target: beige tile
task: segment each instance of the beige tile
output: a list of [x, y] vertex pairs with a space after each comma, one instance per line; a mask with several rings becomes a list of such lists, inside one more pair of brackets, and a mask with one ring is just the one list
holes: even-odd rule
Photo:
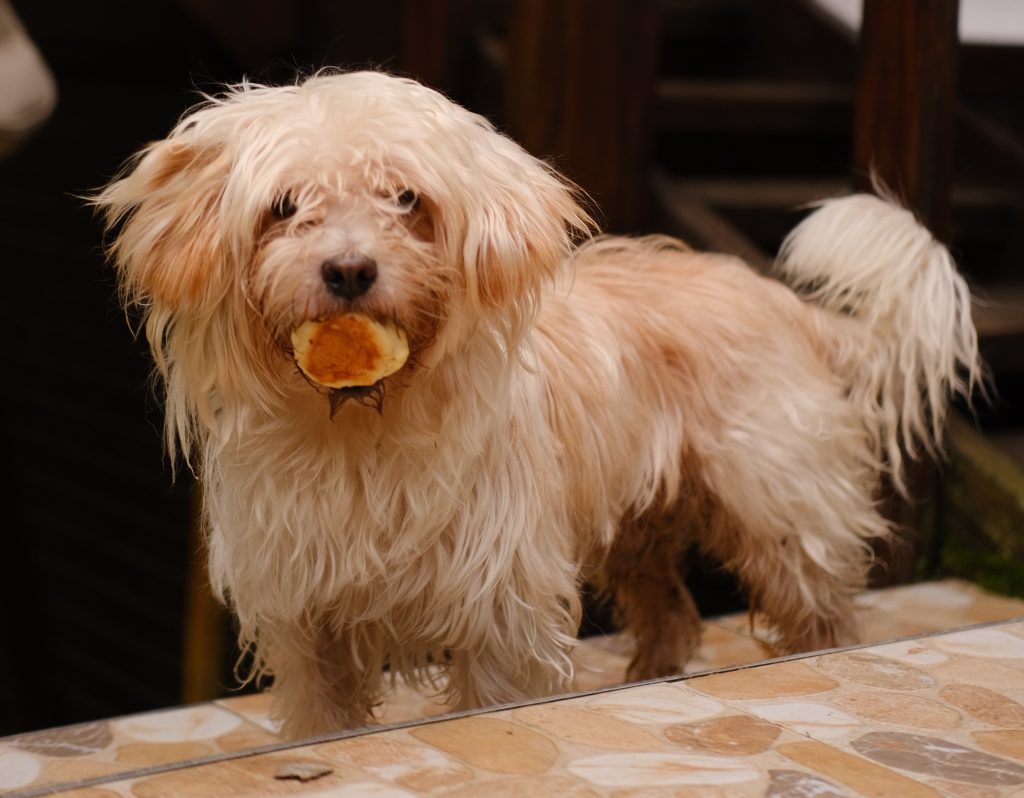
[[[137, 779], [127, 784], [116, 785], [133, 798], [253, 798], [264, 796], [308, 795], [338, 787], [353, 775], [309, 752], [299, 749], [208, 764]], [[327, 771], [322, 777], [305, 783], [292, 779], [281, 779], [276, 777], [283, 767], [297, 764], [316, 765]]]
[[[691, 682], [660, 683], [379, 733], [150, 777], [130, 783], [106, 785], [118, 795], [134, 798], [216, 796], [394, 796], [429, 795], [510, 797], [519, 795], [612, 796], [770, 796], [814, 794], [825, 798], [848, 794], [851, 788], [884, 795], [928, 796], [941, 794], [921, 773], [907, 773], [871, 759], [874, 749], [866, 748], [867, 757], [835, 741], [807, 740], [808, 730], [790, 728], [791, 717], [782, 711], [779, 723], [745, 710], [775, 704], [764, 699], [736, 699], [734, 695], [769, 695], [770, 688], [716, 690], [728, 697], [714, 696], [694, 690]], [[804, 702], [844, 688], [846, 682], [821, 675], [816, 682], [791, 662], [740, 672], [748, 678], [757, 673], [784, 692], [796, 690]], [[273, 777], [283, 761], [308, 761], [328, 765], [333, 772], [308, 784], [284, 783]], [[990, 738], [989, 746], [1015, 750], [1015, 738]], [[938, 775], [948, 780], [959, 775], [955, 767]], [[895, 745], [907, 745], [907, 737], [896, 737]]]
[[573, 653], [572, 659], [576, 669], [574, 689], [581, 691], [598, 689], [623, 684], [627, 668], [632, 657], [635, 643], [629, 633], [619, 633], [606, 636], [591, 637], [581, 640]]
[[27, 752], [9, 749], [0, 751], [0, 791], [5, 791], [28, 787], [40, 783], [43, 763], [39, 757]]
[[[810, 738], [813, 743], [778, 749], [785, 755], [851, 787], [857, 782], [865, 788], [899, 790], [893, 794], [938, 794], [935, 790], [960, 795], [1008, 795], [1024, 789], [1024, 720], [1024, 670], [1012, 666], [1024, 659], [1012, 639], [1020, 625], [1012, 625], [997, 629], [976, 629], [756, 668], [750, 671], [707, 677], [714, 695], [730, 707]], [[776, 678], [780, 665], [801, 667], [800, 682], [813, 670], [833, 687], [801, 694], [789, 688], [792, 679]], [[1000, 689], [962, 681], [965, 670], [972, 675], [981, 673], [976, 664], [986, 653], [989, 667], [1004, 669]], [[742, 678], [738, 688], [733, 683], [742, 673], [762, 685], [748, 688]], [[910, 779], [919, 785], [911, 789], [900, 780]], [[701, 678], [688, 683], [701, 690]]]
[[[1024, 602], [991, 595], [968, 583], [956, 579], [869, 592], [859, 598], [859, 611], [866, 640], [886, 640], [984, 621], [1024, 615]], [[758, 662], [771, 657], [771, 631], [761, 626], [752, 629], [749, 615], [741, 613], [706, 622], [701, 646], [686, 670], [693, 673]], [[574, 653], [577, 675], [573, 689], [587, 691], [624, 684], [626, 668], [632, 656], [634, 643], [629, 634], [622, 633], [582, 640]], [[422, 693], [399, 680], [377, 713], [377, 722], [384, 724], [430, 717], [448, 710], [440, 698]], [[270, 719], [270, 700], [267, 694], [225, 699], [220, 704], [272, 733], [277, 733], [277, 724]]]
[[699, 721], [716, 716], [724, 710], [724, 705], [719, 701], [701, 694], [690, 687], [690, 683], [657, 683], [632, 687], [621, 690], [580, 698], [579, 703], [591, 711], [610, 716], [638, 725], [660, 727], [664, 725]]
[[159, 712], [139, 714], [119, 719], [113, 723], [114, 733], [118, 743], [127, 741], [152, 743], [209, 742], [213, 744], [220, 738], [235, 732], [247, 722], [215, 704], [199, 704]]
[[311, 750], [320, 758], [339, 765], [342, 769], [361, 772], [364, 781], [373, 781], [415, 791], [429, 791], [473, 781], [477, 776], [474, 768], [449, 752], [417, 740], [404, 730], [381, 731], [371, 735], [315, 745]]
[[706, 670], [712, 670], [762, 661], [770, 656], [763, 645], [748, 634], [731, 628], [726, 624], [715, 622], [706, 622], [704, 627], [701, 647], [687, 668], [687, 673], [695, 673]]
[[679, 724], [666, 727], [663, 731], [666, 738], [671, 742], [682, 747], [702, 753], [730, 756], [746, 756], [763, 753], [772, 747], [783, 730], [780, 726], [743, 713], [723, 715], [697, 724]]
[[560, 742], [605, 750], [617, 750], [621, 751], [644, 750], [656, 745], [659, 741], [641, 727], [607, 712], [600, 712], [580, 701], [565, 701], [538, 705], [514, 710], [512, 715], [515, 719], [544, 733]]
[[1024, 601], [992, 595], [969, 583], [958, 580], [941, 580], [870, 592], [861, 596], [859, 602], [865, 642], [888, 640], [986, 622], [1024, 616]]
[[783, 744], [778, 751], [794, 762], [798, 763], [864, 795], [895, 796], [902, 798], [939, 798], [940, 792], [913, 779], [878, 764], [853, 755], [817, 741], [809, 740]]
[[824, 674], [802, 661], [787, 661], [706, 676], [700, 676], [687, 681], [687, 685], [694, 690], [723, 700], [767, 698], [785, 696], [806, 696], [831, 690], [839, 684], [828, 675]]
[[[993, 595], [970, 583], [954, 579], [948, 579], [902, 586], [866, 592], [857, 597], [856, 603], [863, 641], [868, 643], [891, 640], [981, 623], [1024, 617], [1024, 600]], [[763, 639], [770, 644], [774, 636], [760, 618], [752, 630], [750, 618], [745, 612], [718, 618], [717, 623], [741, 634]]]
[[549, 773], [558, 760], [560, 753], [557, 741], [544, 732], [534, 729], [528, 724], [515, 722], [504, 717], [478, 716], [429, 724], [409, 730], [410, 735], [417, 740], [440, 750], [477, 769], [493, 773], [522, 775]]
[[414, 688], [399, 680], [388, 695], [383, 706], [378, 708], [376, 719], [378, 723], [385, 724], [430, 717], [448, 712], [448, 707], [440, 697], [426, 694]]
[[972, 737], [975, 743], [983, 750], [999, 756], [1009, 757], [1019, 761], [1024, 760], [1024, 729], [999, 729], [997, 730], [981, 730], [972, 732]]
[[[69, 784], [87, 779], [110, 777], [143, 767], [155, 766], [263, 745], [275, 741], [276, 737], [238, 715], [213, 704], [200, 704], [191, 706], [12, 736], [0, 740], [0, 788]], [[27, 781], [24, 774], [35, 774]]]
[[217, 705], [229, 711], [275, 735], [279, 733], [279, 724], [271, 718], [271, 710], [272, 696], [268, 690], [260, 693], [232, 696], [216, 701]]
[[527, 796], [548, 796], [560, 798], [598, 798], [602, 793], [596, 792], [586, 784], [571, 776], [557, 775], [553, 776], [528, 776], [500, 777], [493, 779], [478, 780], [440, 793], [445, 798], [523, 798]]

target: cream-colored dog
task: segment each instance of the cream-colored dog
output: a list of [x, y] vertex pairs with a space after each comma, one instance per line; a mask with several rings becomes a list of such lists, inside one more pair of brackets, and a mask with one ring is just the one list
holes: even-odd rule
[[[167, 439], [202, 475], [213, 584], [234, 610], [261, 671], [273, 675], [278, 712], [291, 736], [363, 724], [380, 698], [385, 668], [413, 680], [443, 671], [439, 684], [458, 708], [513, 701], [569, 689], [582, 578], [603, 581], [638, 640], [630, 676], [642, 678], [680, 672], [699, 641], [699, 620], [676, 564], [693, 544], [735, 572], [786, 652], [855, 642], [851, 597], [864, 583], [869, 541], [889, 532], [875, 505], [883, 471], [901, 487], [904, 456], [936, 449], [949, 392], [968, 392], [979, 374], [968, 292], [945, 250], [903, 209], [867, 195], [828, 201], [792, 233], [780, 256], [780, 274], [806, 298], [728, 256], [698, 253], [667, 237], [589, 239], [591, 223], [570, 184], [480, 118], [414, 81], [366, 72], [316, 76], [294, 87], [236, 86], [188, 114], [165, 140], [150, 145], [95, 199], [115, 233], [111, 247], [126, 301], [139, 305], [166, 393]], [[293, 362], [292, 330], [342, 314], [357, 314], [401, 333], [410, 353], [400, 370], [374, 384], [326, 391], [310, 384]]]

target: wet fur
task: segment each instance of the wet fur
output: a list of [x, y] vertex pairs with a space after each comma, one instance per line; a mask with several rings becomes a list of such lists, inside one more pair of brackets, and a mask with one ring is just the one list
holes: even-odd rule
[[[883, 200], [860, 196], [829, 202], [794, 233], [780, 265], [789, 282], [817, 295], [809, 302], [730, 257], [695, 252], [667, 237], [589, 239], [592, 226], [571, 185], [481, 119], [416, 83], [376, 73], [321, 75], [291, 87], [236, 86], [190, 113], [167, 138], [144, 149], [95, 200], [114, 232], [111, 250], [126, 302], [140, 306], [166, 394], [168, 445], [186, 458], [203, 482], [213, 585], [238, 615], [243, 643], [254, 647], [258, 670], [273, 675], [277, 714], [291, 736], [365, 724], [383, 693], [383, 667], [414, 682], [430, 680], [457, 708], [512, 701], [569, 689], [581, 580], [590, 576], [608, 585], [639, 642], [629, 675], [642, 678], [681, 671], [699, 641], [699, 619], [674, 563], [695, 544], [737, 573], [754, 606], [777, 629], [779, 649], [792, 651], [856, 641], [851, 599], [865, 581], [869, 540], [889, 534], [875, 504], [883, 470], [901, 484], [903, 451], [936, 450], [948, 393], [969, 391], [979, 372], [966, 290], [944, 251], [906, 212]], [[351, 310], [400, 323], [411, 339], [411, 363], [383, 384], [378, 408], [343, 401], [331, 418], [327, 400], [296, 373], [286, 335], [302, 321]], [[329, 296], [317, 277], [322, 260], [344, 254], [370, 255], [381, 271], [372, 292], [350, 304]], [[422, 199], [413, 211], [393, 199], [409, 188]], [[284, 196], [298, 211], [288, 219], [273, 216]]]

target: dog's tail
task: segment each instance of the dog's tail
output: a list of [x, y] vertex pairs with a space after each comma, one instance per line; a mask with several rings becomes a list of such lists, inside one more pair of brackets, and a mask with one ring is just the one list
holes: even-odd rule
[[895, 488], [906, 496], [903, 468], [905, 457], [916, 458], [923, 451], [935, 457], [939, 454], [947, 403], [952, 395], [970, 396], [983, 380], [975, 328], [971, 319], [971, 296], [949, 253], [909, 211], [888, 200], [863, 194], [826, 201], [791, 232], [782, 246], [777, 264], [781, 276], [799, 293], [826, 310], [856, 321], [830, 326], [841, 331], [830, 352], [838, 372], [848, 381], [849, 396], [860, 410], [879, 459], [886, 461]]

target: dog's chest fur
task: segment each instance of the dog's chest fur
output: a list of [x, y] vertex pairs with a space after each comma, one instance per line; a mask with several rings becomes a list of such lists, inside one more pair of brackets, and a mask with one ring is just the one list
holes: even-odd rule
[[[323, 609], [342, 623], [383, 623], [398, 637], [452, 640], [470, 603], [493, 603], [508, 587], [516, 559], [526, 547], [566, 564], [571, 555], [558, 446], [550, 434], [537, 436], [538, 425], [547, 428], [544, 401], [482, 401], [480, 396], [462, 395], [437, 405], [444, 413], [420, 416], [424, 386], [420, 384], [415, 403], [408, 406], [394, 396], [382, 414], [350, 404], [329, 422], [326, 404], [319, 396], [296, 398], [292, 412], [273, 414], [248, 423], [246, 433], [233, 447], [208, 454], [204, 476], [211, 533], [211, 574], [216, 585], [230, 597], [244, 624], [294, 620]], [[517, 366], [513, 372], [466, 384], [464, 375], [439, 375], [436, 381], [509, 395], [541, 388]]]

